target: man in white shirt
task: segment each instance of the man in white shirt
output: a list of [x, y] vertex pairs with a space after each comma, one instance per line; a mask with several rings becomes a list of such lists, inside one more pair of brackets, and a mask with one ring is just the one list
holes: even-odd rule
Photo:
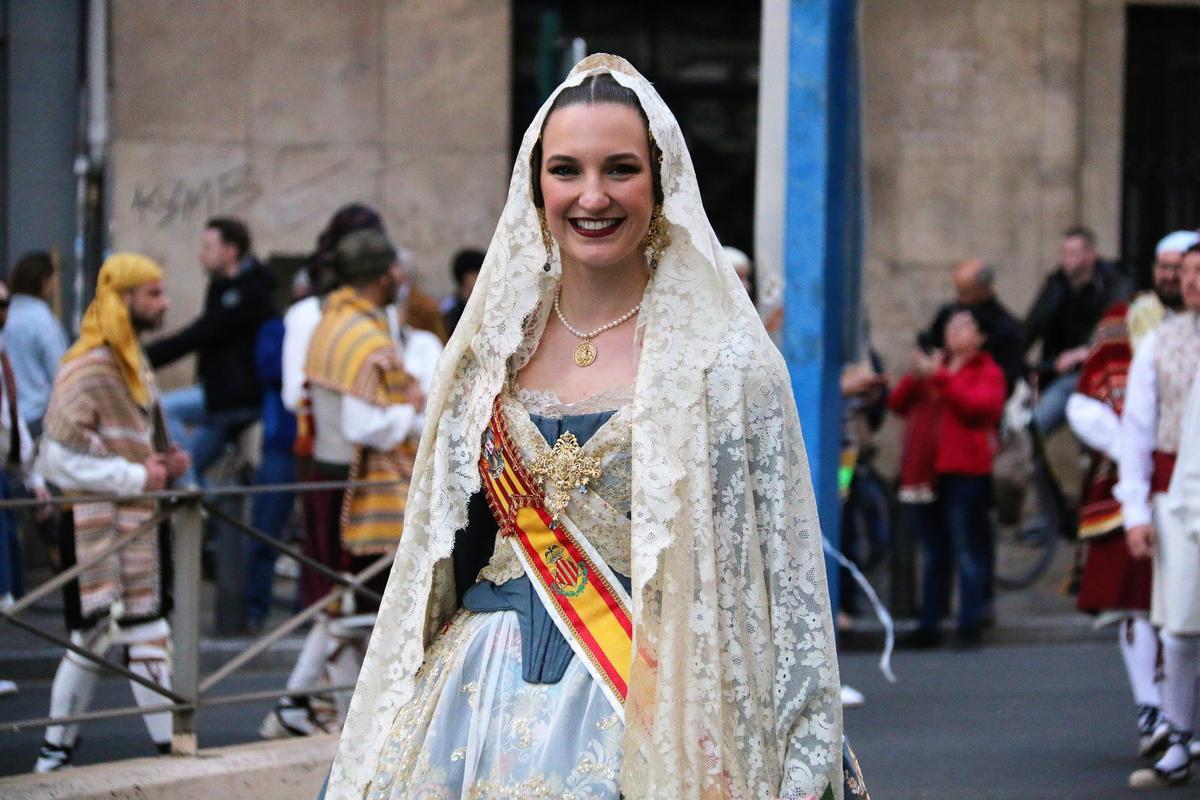
[[[102, 655], [112, 646], [122, 646], [129, 669], [144, 680], [169, 688], [170, 597], [161, 566], [167, 534], [165, 524], [152, 525], [158, 502], [138, 497], [140, 493], [160, 490], [186, 471], [191, 462], [185, 452], [169, 443], [158, 405], [159, 396], [138, 338], [143, 333], [160, 327], [168, 307], [160, 266], [144, 256], [122, 252], [109, 257], [100, 270], [95, 297], [83, 318], [80, 338], [66, 353], [51, 392], [38, 464], [39, 471], [66, 493], [79, 495], [70, 513], [61, 517], [60, 544], [64, 569], [81, 565], [79, 576], [63, 588], [67, 623], [74, 645]], [[50, 717], [73, 717], [87, 710], [98, 679], [97, 665], [71, 651], [61, 661], [51, 690]], [[52, 724], [47, 729], [35, 772], [61, 769], [70, 762], [78, 728], [77, 724]], [[171, 716], [166, 711], [144, 713], [147, 730], [160, 752], [171, 751]], [[131, 680], [135, 700], [144, 708], [162, 705], [165, 699], [145, 684]], [[120, 501], [84, 500], [83, 495], [122, 494]], [[107, 553], [115, 539], [127, 535], [133, 537], [116, 553]]]
[[1151, 768], [1135, 771], [1129, 779], [1132, 788], [1152, 788], [1181, 785], [1190, 778], [1192, 755], [1190, 750], [1196, 715], [1197, 678], [1200, 673], [1200, 547], [1188, 533], [1188, 524], [1167, 511], [1167, 492], [1182, 439], [1185, 407], [1200, 368], [1200, 244], [1189, 248], [1182, 261], [1181, 284], [1185, 309], [1145, 336], [1134, 357], [1128, 379], [1121, 432], [1119, 482], [1114, 493], [1121, 505], [1129, 548], [1135, 557], [1154, 558], [1151, 621], [1160, 628], [1163, 645], [1164, 679], [1161, 686], [1163, 712], [1170, 727], [1166, 752]]
[[1158, 327], [1166, 316], [1183, 309], [1179, 272], [1186, 251], [1200, 240], [1195, 231], [1177, 231], [1164, 237], [1157, 245], [1152, 290], [1142, 293], [1129, 304], [1118, 303], [1099, 321], [1076, 388], [1067, 405], [1067, 418], [1073, 432], [1092, 450], [1079, 513], [1079, 539], [1086, 544], [1086, 558], [1080, 575], [1077, 602], [1079, 609], [1096, 616], [1098, 626], [1113, 624], [1137, 709], [1138, 753], [1145, 757], [1158, 756], [1164, 746], [1170, 728], [1162, 718], [1160, 689], [1157, 679], [1160, 645], [1157, 632], [1149, 620], [1153, 568], [1148, 560], [1134, 558], [1127, 545], [1119, 501], [1113, 496], [1120, 456], [1121, 415], [1131, 360], [1145, 334]]

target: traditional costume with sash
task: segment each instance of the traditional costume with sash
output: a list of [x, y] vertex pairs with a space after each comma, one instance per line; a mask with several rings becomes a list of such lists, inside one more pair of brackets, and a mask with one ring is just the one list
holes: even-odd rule
[[1200, 635], [1200, 549], [1188, 534], [1187, 526], [1166, 510], [1166, 493], [1170, 485], [1183, 431], [1184, 414], [1189, 396], [1200, 368], [1200, 311], [1188, 311], [1176, 315], [1162, 324], [1156, 332], [1157, 338], [1154, 354], [1157, 401], [1157, 420], [1151, 489], [1154, 499], [1154, 516], [1158, 542], [1155, 555], [1151, 621], [1172, 633]]
[[[1085, 478], [1079, 518], [1079, 538], [1086, 542], [1087, 552], [1080, 579], [1077, 605], [1082, 610], [1095, 613], [1110, 611], [1149, 611], [1152, 571], [1149, 561], [1132, 558], [1125, 540], [1120, 502], [1112, 495], [1118, 480], [1117, 464], [1105, 453], [1093, 450]], [[1079, 393], [1104, 403], [1119, 417], [1123, 411], [1126, 382], [1133, 355], [1127, 321], [1130, 316], [1129, 306], [1122, 303], [1109, 310], [1099, 323], [1093, 337], [1093, 346], [1080, 374]]]
[[[582, 450], [574, 434], [564, 433], [550, 451], [542, 453], [529, 466], [509, 434], [502, 401], [498, 400], [481, 446], [480, 471], [488, 502], [499, 527], [500, 536], [507, 538], [551, 619], [623, 718], [632, 658], [632, 601], [598, 551], [565, 512], [573, 493], [587, 494], [590, 481], [601, 477], [600, 460]], [[541, 481], [546, 481], [552, 494], [544, 495]]]
[[[139, 466], [154, 452], [166, 452], [168, 442], [158, 407], [158, 392], [118, 292], [161, 277], [158, 266], [146, 258], [122, 253], [106, 261], [107, 275], [117, 281], [114, 285], [100, 288], [82, 323], [81, 337], [65, 355], [53, 389], [45, 419], [45, 438], [69, 452], [97, 458], [118, 458]], [[162, 561], [159, 532], [155, 527], [80, 574], [78, 585], [78, 609], [72, 592], [68, 591], [68, 617], [75, 628], [118, 609], [121, 622], [138, 622], [165, 615]], [[71, 563], [87, 561], [121, 535], [144, 525], [157, 511], [157, 500], [130, 500], [119, 503], [107, 502], [76, 503], [72, 508], [74, 528]], [[54, 463], [42, 468], [53, 479], [56, 471]]]
[[[139, 495], [147, 484], [145, 462], [155, 453], [167, 453], [170, 447], [158, 403], [158, 394], [131, 320], [126, 293], [162, 279], [162, 269], [147, 257], [121, 252], [108, 257], [100, 269], [95, 296], [83, 318], [80, 338], [65, 354], [51, 394], [38, 460], [38, 471], [69, 495]], [[156, 684], [170, 689], [169, 638], [169, 522], [153, 523], [158, 501], [131, 499], [118, 502], [78, 502], [60, 519], [59, 542], [64, 569], [90, 561], [121, 539], [131, 536], [119, 550], [98, 560], [63, 587], [65, 615], [73, 645], [103, 656], [111, 646], [120, 646], [127, 668], [145, 682], [131, 680], [131, 688], [153, 742], [161, 753], [171, 752], [171, 713], [161, 710], [166, 698], [150, 687]], [[99, 677], [99, 668], [74, 651], [68, 651], [58, 665], [50, 695], [50, 718], [76, 718], [88, 711]], [[50, 724], [33, 771], [44, 772], [60, 769], [70, 763], [79, 725]]]
[[[381, 407], [408, 404], [411, 379], [404, 370], [402, 356], [390, 337], [383, 312], [365, 300], [350, 286], [332, 293], [309, 347], [305, 373], [308, 383]], [[355, 556], [379, 554], [392, 550], [401, 537], [408, 481], [416, 446], [407, 440], [389, 453], [358, 445], [350, 469], [349, 479], [376, 482], [392, 482], [391, 485], [359, 487], [346, 491], [341, 510], [341, 542], [343, 550]]]
[[[328, 783], [329, 800], [396, 800], [415, 796], [566, 797], [696, 800], [709, 797], [840, 799], [859, 790], [843, 780], [840, 686], [816, 505], [787, 371], [708, 222], [679, 124], [650, 84], [621, 58], [596, 54], [581, 62], [537, 114], [521, 142], [506, 204], [467, 308], [438, 365], [405, 513], [405, 529]], [[547, 254], [534, 201], [531, 156], [550, 108], [563, 88], [605, 75], [635, 96], [661, 154], [662, 216], [669, 239], [643, 295], [635, 335], [640, 354], [633, 387], [614, 386], [580, 406], [519, 388], [515, 379], [541, 341], [563, 269], [556, 249]]]

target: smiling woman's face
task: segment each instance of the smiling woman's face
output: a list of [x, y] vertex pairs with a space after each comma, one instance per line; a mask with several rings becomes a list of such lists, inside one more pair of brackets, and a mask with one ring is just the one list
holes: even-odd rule
[[653, 183], [646, 126], [636, 109], [614, 103], [599, 103], [591, 105], [573, 105], [553, 111], [543, 130], [540, 184], [548, 226], [559, 246], [564, 262], [588, 268], [644, 267], [643, 243], [653, 208]]

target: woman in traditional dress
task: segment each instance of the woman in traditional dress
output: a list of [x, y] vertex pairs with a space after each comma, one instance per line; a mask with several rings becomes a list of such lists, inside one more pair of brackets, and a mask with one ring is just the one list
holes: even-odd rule
[[524, 136], [503, 212], [472, 297], [438, 367], [406, 510], [405, 531], [328, 783], [329, 798], [840, 798], [844, 795], [838, 674], [820, 536], [805, 452], [787, 372], [710, 227], [679, 125], [650, 84], [621, 58], [598, 54], [582, 61], [547, 101]]

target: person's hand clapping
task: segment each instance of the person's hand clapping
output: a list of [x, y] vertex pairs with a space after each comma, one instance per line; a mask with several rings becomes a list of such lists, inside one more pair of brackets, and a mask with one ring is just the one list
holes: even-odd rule
[[945, 357], [943, 351], [937, 350], [927, 354], [919, 350], [914, 353], [913, 360], [913, 370], [918, 374], [924, 377], [929, 377], [939, 370], [945, 364]]

